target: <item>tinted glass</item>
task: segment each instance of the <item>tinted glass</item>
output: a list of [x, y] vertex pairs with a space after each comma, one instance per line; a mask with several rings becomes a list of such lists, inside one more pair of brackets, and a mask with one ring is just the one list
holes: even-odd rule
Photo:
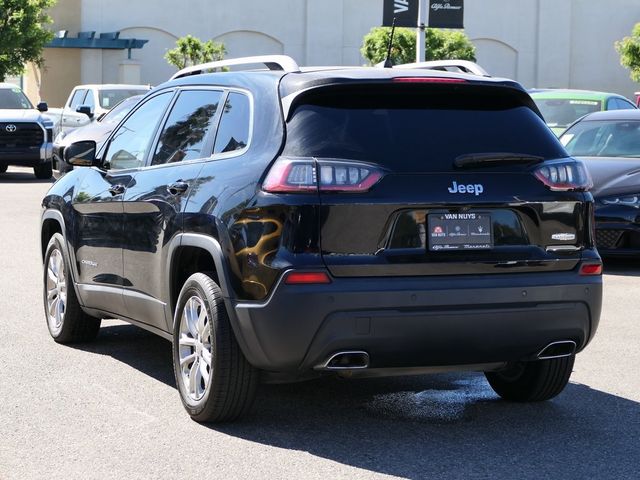
[[116, 131], [110, 142], [105, 158], [111, 169], [135, 168], [143, 166], [156, 127], [164, 112], [173, 94], [168, 92], [159, 95], [149, 100], [131, 115]]
[[297, 107], [287, 125], [287, 139], [284, 154], [288, 156], [342, 158], [375, 163], [398, 172], [451, 171], [455, 157], [465, 154], [505, 152], [537, 155], [548, 159], [566, 157], [565, 153], [558, 141], [537, 114], [521, 104], [520, 100], [494, 95], [478, 95], [473, 89], [467, 94], [434, 88], [432, 93], [406, 91], [393, 94], [387, 88], [387, 92], [355, 93], [325, 95]]
[[570, 155], [574, 156], [627, 157], [640, 157], [640, 121], [582, 121], [575, 125], [562, 135], [561, 140]]
[[534, 97], [534, 100], [549, 127], [567, 127], [575, 121], [585, 115], [596, 111], [600, 111], [602, 103], [596, 100], [555, 99], [540, 99]]
[[217, 91], [183, 91], [174, 105], [161, 134], [154, 156], [152, 164], [158, 164], [169, 163], [201, 158], [202, 149], [212, 127], [215, 115], [222, 93]]
[[103, 109], [110, 109], [123, 100], [129, 97], [136, 95], [144, 94], [148, 92], [148, 90], [132, 89], [114, 89], [112, 90], [101, 90], [98, 92], [100, 105]]
[[29, 109], [33, 108], [31, 104], [27, 98], [17, 86], [15, 89], [0, 89], [0, 109]]
[[249, 98], [245, 95], [234, 92], [230, 93], [225, 104], [215, 142], [214, 153], [220, 153], [243, 149], [247, 145], [249, 140], [250, 124], [250, 105]]
[[75, 91], [69, 105], [71, 109], [75, 110], [78, 106], [82, 105], [83, 100], [86, 95], [86, 91], [85, 89], [81, 89]]

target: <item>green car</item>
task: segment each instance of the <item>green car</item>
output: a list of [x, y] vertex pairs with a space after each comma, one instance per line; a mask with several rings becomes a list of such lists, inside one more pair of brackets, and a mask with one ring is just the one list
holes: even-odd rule
[[546, 89], [544, 90], [530, 90], [530, 94], [541, 112], [547, 124], [556, 135], [560, 136], [573, 122], [587, 114], [597, 111], [628, 109], [636, 109], [635, 105], [625, 97], [617, 94], [603, 92], [565, 89]]

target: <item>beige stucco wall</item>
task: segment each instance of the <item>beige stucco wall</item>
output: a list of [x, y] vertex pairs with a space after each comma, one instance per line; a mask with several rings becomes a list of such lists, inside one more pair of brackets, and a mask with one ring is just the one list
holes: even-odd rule
[[[205, 39], [213, 38], [226, 42], [229, 57], [274, 53], [291, 55], [302, 65], [359, 65], [365, 63], [359, 52], [362, 37], [381, 22], [383, 0], [190, 0], [184, 3], [173, 0], [154, 0], [152, 9], [147, 2], [133, 2], [129, 0], [61, 0], [53, 12], [58, 28], [66, 28], [74, 35], [79, 30], [94, 30], [98, 32], [121, 31], [123, 36], [150, 39], [143, 49], [133, 51], [133, 58], [140, 62], [142, 83], [158, 84], [166, 80], [174, 70], [162, 57], [174, 45], [176, 38], [189, 34]], [[631, 82], [613, 47], [614, 41], [630, 33], [633, 24], [640, 21], [640, 0], [610, 0], [606, 2], [591, 0], [465, 0], [466, 33], [476, 43], [478, 62], [494, 75], [514, 78], [527, 87], [556, 87], [597, 89], [618, 92], [630, 97], [640, 86]], [[66, 50], [57, 57], [52, 53], [48, 63], [50, 70], [43, 78], [42, 92], [50, 99], [65, 98], [73, 83], [106, 82], [118, 81], [119, 66], [126, 57], [126, 51], [82, 51], [77, 59], [78, 51]]]
[[[38, 68], [33, 65], [28, 66], [23, 79], [25, 92], [32, 102], [46, 101], [50, 107], [59, 107], [63, 105], [71, 89], [81, 81], [81, 51], [73, 49], [56, 49], [46, 48], [43, 53], [44, 63], [44, 68]], [[78, 31], [82, 30], [82, 18], [81, 14], [82, 0], [58, 0], [57, 4], [49, 10], [49, 14], [55, 22], [50, 27], [53, 31], [68, 30], [71, 35], [76, 35]]]

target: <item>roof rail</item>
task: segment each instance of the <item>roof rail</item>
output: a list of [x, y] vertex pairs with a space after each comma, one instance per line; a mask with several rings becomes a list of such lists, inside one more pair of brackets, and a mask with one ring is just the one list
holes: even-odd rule
[[171, 80], [187, 76], [200, 74], [210, 70], [231, 66], [235, 66], [257, 64], [264, 64], [270, 70], [277, 70], [287, 72], [299, 72], [300, 68], [296, 62], [290, 57], [285, 55], [266, 55], [262, 56], [243, 57], [223, 60], [196, 65], [185, 68], [172, 75]]
[[[444, 71], [454, 71], [481, 76], [490, 77], [491, 75], [479, 65], [473, 62], [466, 60], [437, 60], [435, 61], [430, 61], [406, 64], [394, 65], [393, 68], [402, 69], [428, 69]], [[382, 64], [378, 64], [375, 66], [382, 66]]]

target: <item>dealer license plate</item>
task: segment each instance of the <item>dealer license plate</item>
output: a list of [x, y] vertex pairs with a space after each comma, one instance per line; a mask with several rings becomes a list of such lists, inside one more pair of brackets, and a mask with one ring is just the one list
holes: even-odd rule
[[429, 250], [434, 251], [469, 250], [492, 249], [493, 243], [491, 215], [484, 213], [443, 213], [428, 215], [428, 230]]

